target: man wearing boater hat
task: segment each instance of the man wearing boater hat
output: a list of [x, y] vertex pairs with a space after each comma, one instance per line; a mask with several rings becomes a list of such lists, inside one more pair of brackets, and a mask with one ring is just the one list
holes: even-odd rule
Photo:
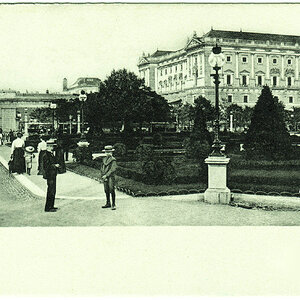
[[[109, 208], [111, 207], [113, 211], [114, 210], [116, 209], [115, 202], [115, 172], [117, 167], [116, 160], [112, 155], [114, 150], [112, 146], [110, 145], [104, 147], [103, 153], [104, 151], [107, 155], [104, 157], [102, 166], [101, 171], [103, 181], [104, 185], [104, 189], [106, 194], [106, 204], [101, 208]], [[110, 193], [112, 197], [112, 204], [111, 206], [110, 198]]]
[[54, 206], [56, 190], [56, 184], [57, 170], [59, 166], [53, 153], [54, 151], [54, 147], [56, 146], [55, 141], [56, 140], [51, 139], [47, 141], [47, 150], [43, 156], [43, 161], [44, 171], [43, 178], [48, 180], [47, 181], [47, 194], [45, 208], [45, 212], [56, 212], [57, 208], [55, 207]]

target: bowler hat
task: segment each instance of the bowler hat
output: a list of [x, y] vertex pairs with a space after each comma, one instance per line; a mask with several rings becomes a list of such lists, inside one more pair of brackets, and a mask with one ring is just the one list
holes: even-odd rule
[[28, 146], [24, 149], [28, 152], [34, 152], [34, 150], [35, 150], [33, 146]]
[[112, 147], [114, 146], [108, 145], [103, 148], [105, 149], [101, 151], [104, 152], [112, 152], [116, 150]]

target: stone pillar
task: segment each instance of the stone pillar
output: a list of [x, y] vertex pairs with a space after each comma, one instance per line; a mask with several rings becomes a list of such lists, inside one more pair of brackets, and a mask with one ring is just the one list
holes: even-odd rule
[[229, 204], [231, 197], [230, 191], [227, 187], [227, 165], [231, 159], [221, 156], [209, 156], [205, 161], [208, 165], [208, 188], [204, 194], [204, 201], [209, 203], [216, 204]]

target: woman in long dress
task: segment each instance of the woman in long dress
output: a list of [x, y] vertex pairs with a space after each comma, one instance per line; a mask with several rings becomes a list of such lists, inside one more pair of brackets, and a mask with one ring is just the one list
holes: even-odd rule
[[12, 162], [11, 171], [20, 174], [24, 173], [26, 170], [24, 153], [25, 143], [23, 139], [20, 138], [22, 138], [22, 134], [19, 132], [18, 134], [17, 132], [17, 137], [12, 143], [11, 150]]

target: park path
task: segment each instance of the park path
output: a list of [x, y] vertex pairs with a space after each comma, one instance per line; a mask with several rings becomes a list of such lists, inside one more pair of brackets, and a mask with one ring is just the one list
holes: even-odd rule
[[[69, 171], [63, 174], [59, 174], [57, 177], [57, 192], [56, 199], [85, 200], [101, 200], [105, 201], [105, 196], [102, 184], [95, 180], [74, 173]], [[37, 153], [36, 156], [33, 160], [33, 164], [30, 177], [28, 174], [16, 174], [15, 177], [20, 183], [28, 189], [34, 194], [41, 197], [45, 197], [47, 188], [47, 182], [41, 175], [37, 175]], [[8, 163], [10, 156], [10, 147], [5, 145], [0, 147], [0, 162], [8, 169]], [[123, 199], [130, 198], [132, 197], [124, 193], [116, 191], [118, 199]]]

